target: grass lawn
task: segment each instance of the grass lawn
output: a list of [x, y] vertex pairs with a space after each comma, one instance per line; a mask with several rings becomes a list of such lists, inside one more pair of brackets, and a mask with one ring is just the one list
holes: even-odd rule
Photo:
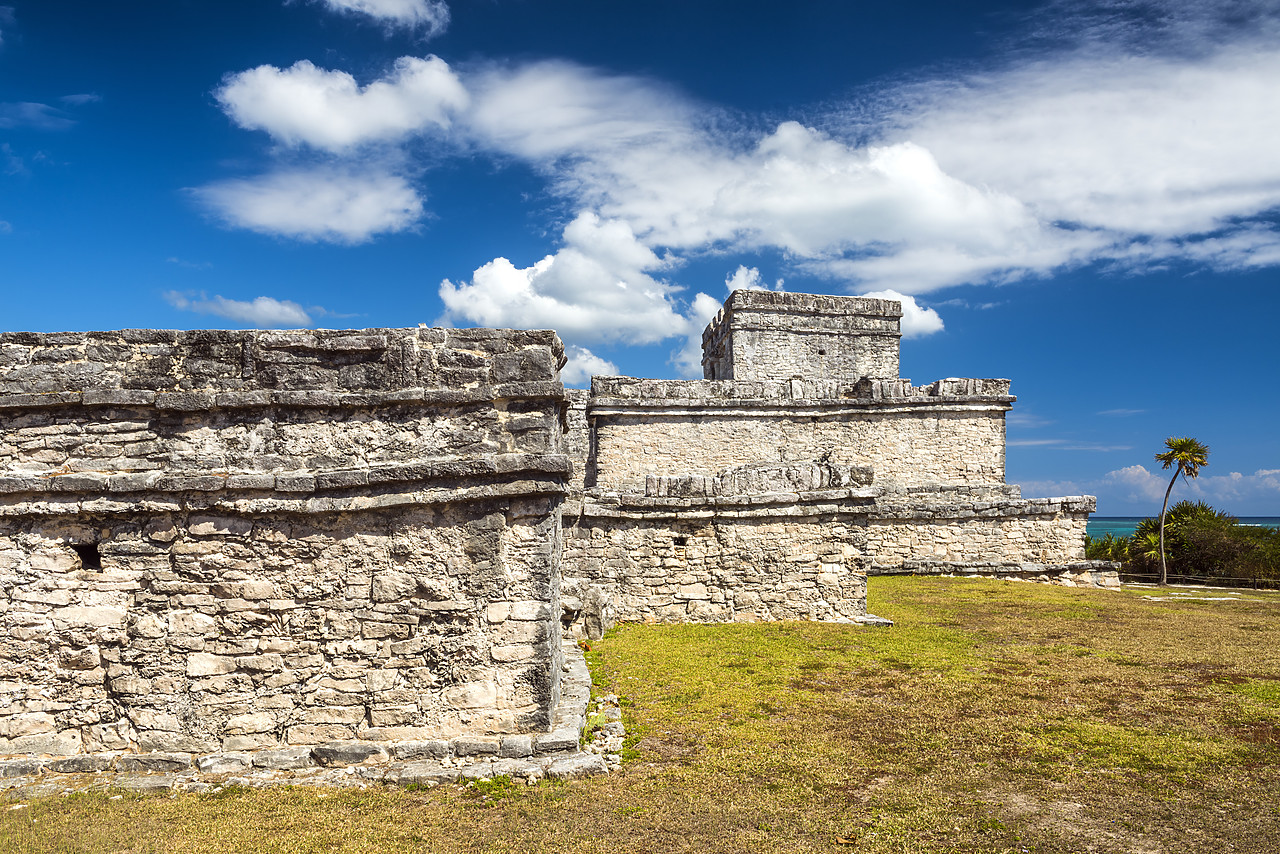
[[891, 630], [809, 623], [702, 626], [629, 626], [592, 645], [588, 655], [598, 690], [621, 695], [632, 746], [620, 774], [527, 788], [494, 784], [423, 791], [283, 789], [165, 797], [79, 795], [0, 804], [0, 852], [509, 852], [830, 851], [885, 852], [1274, 852], [1280, 849], [1280, 595], [1245, 593], [1224, 601], [1194, 595], [1153, 602], [1140, 591], [1110, 592], [961, 579], [881, 578], [870, 581], [871, 611], [897, 621]]

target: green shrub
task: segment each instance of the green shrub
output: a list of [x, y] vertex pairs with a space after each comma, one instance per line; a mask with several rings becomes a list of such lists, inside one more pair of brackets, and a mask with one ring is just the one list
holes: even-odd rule
[[[1169, 572], [1173, 576], [1229, 580], [1280, 581], [1280, 530], [1240, 525], [1237, 518], [1204, 502], [1183, 500], [1169, 509], [1165, 524], [1165, 546]], [[1159, 518], [1144, 518], [1130, 538], [1118, 538], [1108, 535], [1100, 539], [1086, 539], [1086, 554], [1090, 559], [1113, 560], [1123, 563], [1133, 573], [1159, 572]]]

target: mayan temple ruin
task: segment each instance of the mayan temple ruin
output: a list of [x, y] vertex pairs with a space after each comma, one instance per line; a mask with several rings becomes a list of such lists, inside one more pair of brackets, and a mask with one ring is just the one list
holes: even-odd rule
[[54, 771], [116, 767], [124, 756], [146, 768], [234, 755], [237, 762], [284, 768], [344, 756], [553, 755], [576, 748], [585, 701], [581, 659], [570, 642], [624, 621], [874, 620], [867, 615], [866, 576], [878, 573], [974, 574], [1111, 586], [1116, 574], [1084, 560], [1083, 534], [1093, 498], [1024, 499], [1004, 478], [1008, 379], [943, 379], [921, 387], [899, 377], [900, 304], [876, 299], [737, 291], [704, 333], [703, 381], [596, 377], [589, 391], [563, 388], [563, 347], [554, 332], [472, 329], [3, 333], [0, 344], [0, 755], [55, 757]]

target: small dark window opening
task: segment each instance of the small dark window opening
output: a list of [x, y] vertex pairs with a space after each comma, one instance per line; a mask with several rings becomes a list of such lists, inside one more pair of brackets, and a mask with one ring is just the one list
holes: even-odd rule
[[83, 569], [90, 570], [102, 570], [101, 554], [98, 545], [90, 543], [91, 544], [73, 544], [71, 547], [81, 559]]
[[820, 349], [817, 351], [819, 356], [820, 355], [826, 355], [826, 350], [824, 349]]
[[673, 540], [674, 545], [679, 547], [686, 546], [688, 541], [687, 536], [676, 536]]

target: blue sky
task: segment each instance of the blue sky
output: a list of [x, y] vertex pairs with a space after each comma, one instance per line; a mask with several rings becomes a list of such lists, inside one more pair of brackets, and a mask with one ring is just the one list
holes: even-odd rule
[[8, 0], [0, 6], [0, 330], [310, 326], [490, 325], [557, 328], [570, 349], [569, 381], [597, 372], [664, 377], [693, 376], [700, 329], [732, 285], [904, 298], [903, 374], [922, 384], [944, 376], [1008, 376], [1019, 399], [1009, 421], [1008, 477], [1030, 495], [1097, 494], [1102, 515], [1156, 513], [1166, 480], [1152, 458], [1168, 435], [1195, 435], [1213, 449], [1200, 481], [1174, 490], [1244, 515], [1280, 515], [1276, 323], [1280, 240], [1280, 2], [954, 2], [922, 3], [533, 0]]

